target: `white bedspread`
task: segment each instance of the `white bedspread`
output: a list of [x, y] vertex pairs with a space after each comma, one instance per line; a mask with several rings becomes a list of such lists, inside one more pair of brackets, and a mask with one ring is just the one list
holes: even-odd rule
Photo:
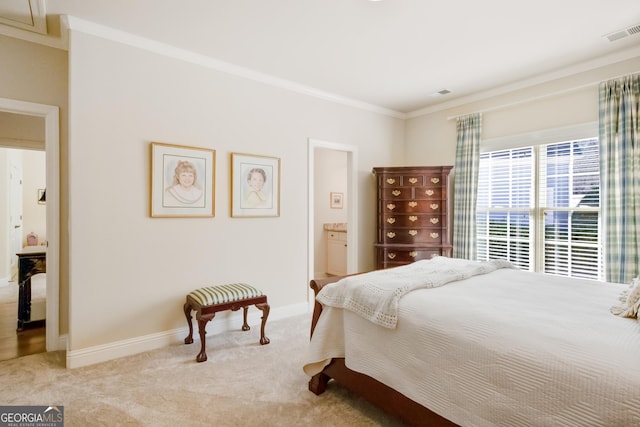
[[438, 256], [427, 260], [420, 260], [410, 264], [394, 268], [374, 271], [344, 278], [334, 283], [327, 285], [316, 299], [325, 306], [344, 308], [354, 312], [376, 324], [389, 328], [395, 328], [397, 322], [398, 302], [405, 294], [418, 289], [439, 287], [452, 282], [468, 278], [476, 275], [485, 274], [500, 268], [514, 268], [512, 264], [504, 260], [495, 260], [480, 262]]
[[609, 309], [626, 286], [550, 276], [510, 269], [499, 270], [436, 288], [413, 291], [400, 300], [396, 329], [380, 327], [347, 310], [325, 307], [314, 332], [304, 370], [309, 376], [317, 373], [334, 357], [344, 357], [349, 368], [375, 378], [461, 426], [640, 426], [640, 322], [610, 314]]

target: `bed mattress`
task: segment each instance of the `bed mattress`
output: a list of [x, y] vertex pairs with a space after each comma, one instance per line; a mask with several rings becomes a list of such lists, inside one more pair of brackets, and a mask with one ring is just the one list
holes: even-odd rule
[[348, 368], [375, 378], [442, 416], [462, 426], [640, 426], [640, 321], [611, 315], [610, 309], [626, 286], [552, 276], [501, 268], [491, 273], [455, 282], [437, 288], [414, 290], [399, 301], [397, 326], [393, 329], [381, 327], [346, 309], [324, 307], [310, 344], [305, 372], [310, 375], [317, 373], [334, 357], [344, 357]]

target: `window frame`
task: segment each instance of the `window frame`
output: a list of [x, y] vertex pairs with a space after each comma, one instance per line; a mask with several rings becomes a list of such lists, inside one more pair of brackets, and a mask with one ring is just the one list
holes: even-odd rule
[[[528, 147], [532, 147], [533, 163], [533, 178], [534, 192], [532, 200], [533, 204], [529, 209], [531, 217], [530, 231], [531, 245], [530, 270], [547, 274], [554, 274], [545, 272], [545, 262], [546, 258], [545, 249], [546, 240], [545, 229], [545, 212], [552, 211], [572, 212], [572, 208], [552, 208], [540, 206], [541, 186], [540, 179], [541, 169], [541, 147], [548, 144], [558, 144], [564, 142], [570, 142], [587, 139], [599, 139], [598, 122], [589, 122], [577, 125], [491, 139], [481, 140], [480, 155], [496, 151], [518, 149]], [[598, 261], [596, 278], [585, 278], [589, 280], [603, 280], [606, 260], [602, 236], [603, 216], [602, 196], [600, 196], [600, 207], [580, 209], [580, 211], [598, 212], [598, 232], [599, 239], [597, 244], [601, 253]], [[567, 243], [571, 243], [570, 238]]]

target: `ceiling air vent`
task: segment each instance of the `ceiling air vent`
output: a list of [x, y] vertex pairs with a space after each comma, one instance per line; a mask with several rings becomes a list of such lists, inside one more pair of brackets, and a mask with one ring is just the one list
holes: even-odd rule
[[618, 40], [631, 35], [640, 34], [640, 24], [637, 24], [618, 31], [613, 32], [604, 36], [611, 42]]
[[447, 89], [441, 89], [441, 90], [434, 92], [428, 95], [428, 96], [433, 97], [437, 97], [446, 95], [450, 93], [451, 93], [451, 91]]

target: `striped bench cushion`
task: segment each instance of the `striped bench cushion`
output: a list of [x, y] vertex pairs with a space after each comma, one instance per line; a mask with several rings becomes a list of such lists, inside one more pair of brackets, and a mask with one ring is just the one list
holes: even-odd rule
[[213, 305], [232, 302], [257, 297], [264, 295], [263, 292], [256, 288], [247, 284], [241, 283], [236, 283], [234, 284], [216, 285], [202, 288], [192, 291], [189, 295], [194, 301], [203, 306]]

